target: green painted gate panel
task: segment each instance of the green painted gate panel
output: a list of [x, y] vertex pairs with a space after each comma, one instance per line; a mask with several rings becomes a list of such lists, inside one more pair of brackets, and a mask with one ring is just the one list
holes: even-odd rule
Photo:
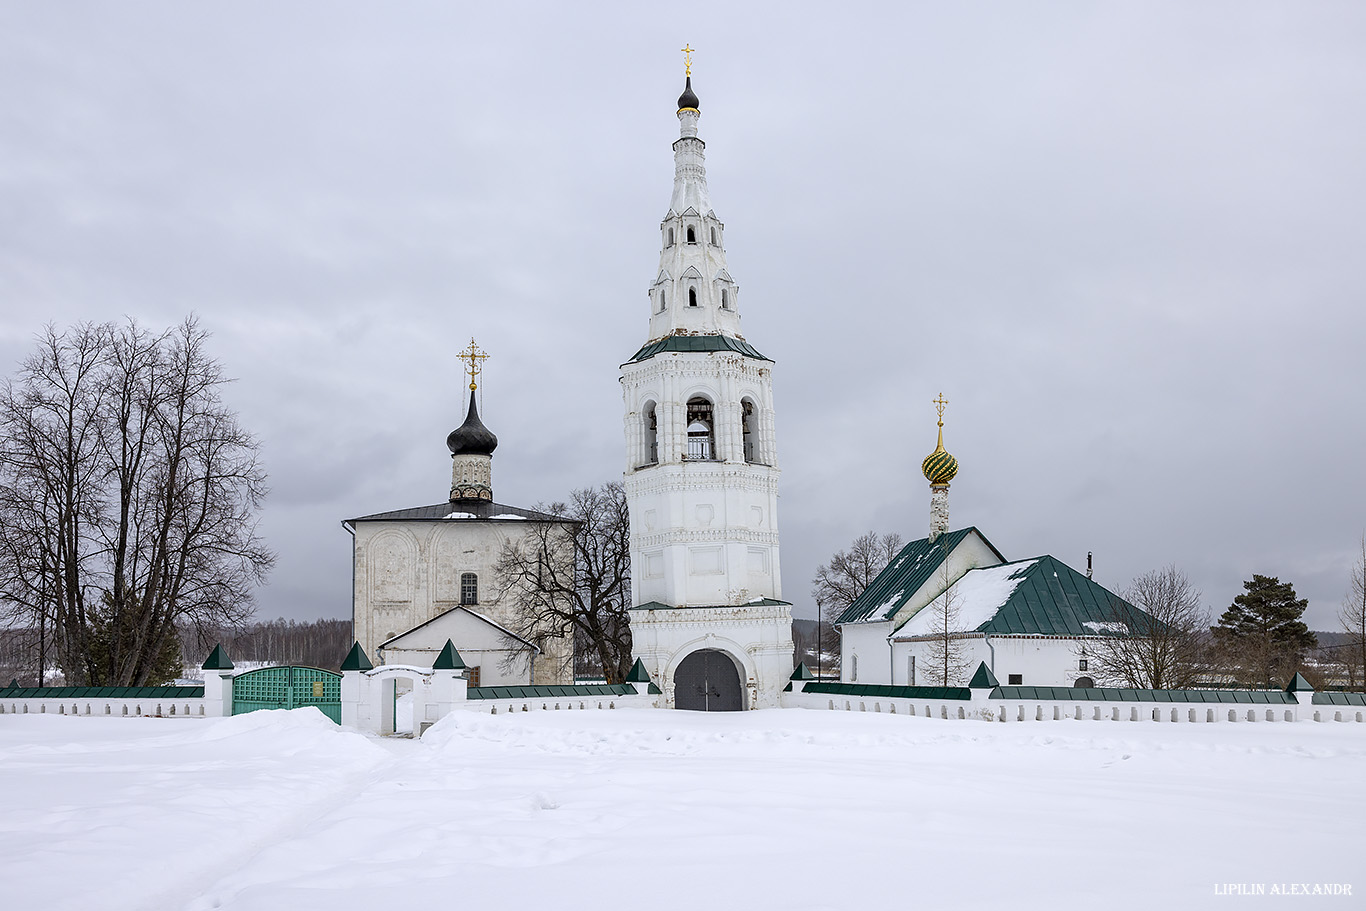
[[290, 709], [306, 706], [315, 706], [334, 722], [340, 723], [340, 691], [341, 675], [330, 671], [309, 667], [286, 666], [263, 668], [236, 676], [233, 681], [233, 715], [264, 709]]

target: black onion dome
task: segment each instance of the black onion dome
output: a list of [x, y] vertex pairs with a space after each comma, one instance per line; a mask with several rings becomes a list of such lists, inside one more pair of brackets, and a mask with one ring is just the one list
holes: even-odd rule
[[477, 409], [474, 390], [471, 390], [470, 403], [464, 423], [447, 437], [447, 445], [452, 455], [474, 454], [491, 456], [497, 445], [497, 437], [481, 422]]
[[689, 75], [686, 79], [685, 91], [680, 96], [678, 100], [678, 106], [679, 110], [688, 109], [700, 110], [700, 105], [698, 97], [693, 91], [691, 85], [691, 80]]

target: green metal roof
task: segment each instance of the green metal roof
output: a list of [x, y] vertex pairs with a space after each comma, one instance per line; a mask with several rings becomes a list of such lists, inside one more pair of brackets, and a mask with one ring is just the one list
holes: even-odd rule
[[92, 699], [105, 698], [156, 699], [203, 698], [204, 686], [99, 687], [10, 687], [0, 689], [0, 698], [13, 699]]
[[797, 665], [789, 679], [793, 681], [809, 681], [814, 679], [814, 675], [803, 661]]
[[791, 602], [766, 598], [760, 598], [741, 604], [693, 605], [671, 605], [656, 601], [650, 601], [631, 607], [630, 610], [670, 610], [677, 609], [681, 610], [700, 609], [708, 610], [741, 607], [790, 606]]
[[353, 645], [340, 666], [340, 671], [365, 671], [372, 670], [374, 666], [366, 654], [358, 641], [354, 641]]
[[466, 668], [466, 665], [452, 641], [448, 639], [432, 665], [432, 670], [457, 670]]
[[216, 644], [208, 657], [201, 667], [207, 670], [223, 670], [235, 668], [233, 664], [220, 644]]
[[1310, 683], [1302, 674], [1297, 672], [1292, 679], [1286, 689], [1286, 691], [1291, 693], [1302, 692], [1310, 692], [1314, 691], [1314, 687]]
[[969, 684], [969, 689], [984, 689], [993, 688], [999, 686], [999, 681], [985, 663], [981, 661]]
[[635, 686], [628, 683], [614, 684], [542, 685], [536, 686], [492, 686], [468, 688], [468, 699], [473, 700], [504, 699], [552, 698], [602, 696], [636, 695]]
[[625, 681], [629, 683], [650, 682], [651, 678], [641, 659], [637, 658], [630, 670], [626, 676]]
[[[975, 632], [1004, 635], [1117, 636], [1124, 633], [1108, 629], [1103, 625], [1120, 619], [1134, 629], [1158, 622], [1098, 583], [1052, 557], [1044, 554], [1022, 570], [1019, 582], [1009, 597], [993, 616], [976, 627]], [[972, 573], [987, 570], [971, 570], [964, 578]]]
[[1279, 691], [1185, 690], [1164, 690], [1113, 688], [1082, 688], [1031, 686], [999, 686], [990, 695], [990, 699], [1038, 701], [1088, 701], [1157, 703], [1296, 704], [1293, 695]]
[[1366, 707], [1366, 693], [1324, 692], [1315, 692], [1312, 697], [1312, 705], [1330, 705]]
[[947, 699], [970, 700], [971, 690], [965, 687], [900, 686], [877, 684], [861, 684], [830, 681], [814, 681], [806, 684], [803, 689], [804, 693], [912, 699]]
[[663, 339], [648, 343], [636, 352], [627, 363], [632, 363], [642, 361], [663, 352], [706, 352], [729, 351], [760, 360], [771, 361], [743, 339], [721, 335], [670, 335]]
[[836, 620], [836, 624], [890, 620], [931, 577], [949, 553], [975, 528], [970, 527], [941, 534], [932, 544], [927, 537], [909, 542]]

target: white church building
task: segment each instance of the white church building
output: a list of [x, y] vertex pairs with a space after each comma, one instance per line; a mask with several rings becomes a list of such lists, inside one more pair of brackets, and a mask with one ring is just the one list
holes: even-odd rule
[[773, 363], [741, 334], [740, 289], [727, 267], [724, 226], [713, 207], [706, 178], [703, 140], [699, 137], [700, 101], [692, 89], [689, 68], [684, 92], [678, 100], [679, 137], [673, 144], [675, 172], [670, 205], [660, 225], [661, 252], [658, 270], [647, 290], [647, 341], [621, 368], [626, 458], [624, 484], [629, 504], [633, 608], [629, 611], [634, 655], [663, 690], [665, 706], [689, 709], [735, 710], [775, 706], [792, 670], [791, 605], [782, 599], [777, 511], [779, 474], [772, 389]]
[[943, 411], [947, 402], [939, 396], [939, 445], [923, 462], [922, 470], [931, 487], [931, 522], [928, 536], [909, 542], [835, 621], [841, 635], [841, 678], [842, 682], [915, 686], [962, 686], [983, 662], [1002, 685], [1094, 688], [1096, 682], [1086, 646], [1104, 638], [1129, 634], [1132, 621], [1156, 622], [1119, 596], [1050, 555], [1010, 562], [976, 527], [949, 530], [948, 489], [958, 470], [957, 460], [943, 447]]

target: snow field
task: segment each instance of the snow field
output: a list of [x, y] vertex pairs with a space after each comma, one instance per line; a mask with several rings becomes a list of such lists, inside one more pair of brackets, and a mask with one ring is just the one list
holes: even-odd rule
[[693, 908], [703, 903], [755, 909], [1058, 908], [1102, 901], [1107, 908], [1203, 908], [1215, 904], [1215, 883], [1351, 882], [1362, 865], [1358, 821], [1366, 810], [1366, 731], [1354, 724], [1173, 725], [1066, 721], [1003, 725], [871, 714], [782, 710], [717, 715], [643, 710], [450, 715], [417, 741], [370, 738], [337, 728], [312, 709], [197, 721], [8, 716], [0, 720], [0, 772], [8, 798], [0, 823], [0, 874], [7, 908], [186, 909], [341, 909], [440, 904], [518, 909]]

